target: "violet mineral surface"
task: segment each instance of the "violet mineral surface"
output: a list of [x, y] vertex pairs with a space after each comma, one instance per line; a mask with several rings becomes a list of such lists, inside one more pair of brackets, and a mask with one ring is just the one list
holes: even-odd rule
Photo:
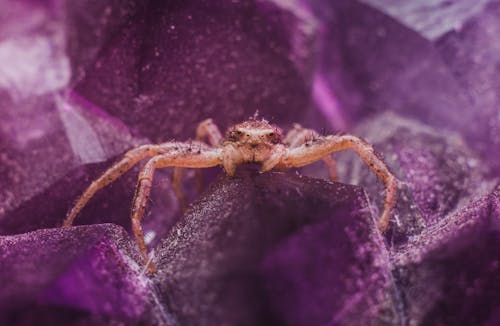
[[[500, 0], [460, 1], [322, 0], [156, 1], [0, 0], [0, 325], [496, 325], [500, 324], [500, 11]], [[212, 117], [222, 130], [251, 116], [258, 110], [260, 115], [287, 130], [296, 122], [325, 134], [341, 130], [367, 139], [399, 180], [397, 200], [388, 230], [382, 235], [375, 226], [383, 200], [383, 185], [353, 152], [334, 153], [340, 180], [329, 182], [326, 169], [320, 162], [301, 169], [258, 174], [258, 167], [242, 166], [231, 179], [219, 168], [204, 170], [204, 190], [197, 194], [195, 172], [187, 169], [184, 186], [190, 206], [183, 212], [171, 188], [171, 169], [157, 171], [144, 222], [147, 242], [159, 272], [148, 277], [130, 230], [130, 208], [140, 164], [110, 186], [99, 191], [78, 216], [74, 228], [60, 228], [66, 213], [85, 188], [127, 150], [141, 144], [193, 139], [198, 121]]]

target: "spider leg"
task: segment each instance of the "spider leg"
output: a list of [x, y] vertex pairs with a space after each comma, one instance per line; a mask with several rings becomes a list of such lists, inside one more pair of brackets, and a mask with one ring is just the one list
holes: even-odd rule
[[397, 180], [382, 160], [377, 157], [371, 145], [359, 138], [349, 135], [333, 136], [320, 137], [316, 139], [310, 144], [307, 143], [299, 147], [289, 149], [282, 161], [278, 166], [287, 167], [298, 167], [306, 165], [323, 158], [325, 156], [337, 151], [348, 149], [352, 149], [359, 155], [372, 171], [385, 185], [385, 198], [383, 211], [378, 222], [378, 227], [381, 232], [386, 231], [390, 218], [391, 210], [395, 204], [397, 188]]
[[[208, 138], [208, 143], [213, 147], [217, 146], [222, 142], [223, 137], [219, 129], [212, 119], [206, 119], [198, 124], [196, 132], [196, 140], [201, 142]], [[183, 168], [179, 167], [174, 167], [172, 174], [172, 187], [182, 209], [185, 210], [186, 206], [186, 201], [184, 193], [182, 188]], [[202, 175], [201, 170], [195, 170], [195, 174], [196, 188], [198, 193], [200, 193], [202, 188]]]
[[[113, 182], [139, 162], [144, 158], [154, 156], [186, 145], [184, 143], [172, 142], [169, 142], [157, 145], [143, 145], [126, 152], [123, 158], [109, 168], [96, 180], [92, 182], [78, 199], [67, 215], [63, 223], [63, 226], [71, 226], [80, 211], [94, 195], [99, 190]], [[204, 144], [200, 144], [201, 147]]]
[[131, 150], [126, 153], [122, 159], [109, 168], [96, 180], [92, 182], [78, 199], [67, 215], [63, 223], [63, 226], [71, 226], [76, 216], [98, 190], [108, 185], [113, 182], [144, 158], [155, 155], [161, 151], [160, 145], [143, 145]]
[[196, 139], [200, 141], [207, 138], [210, 145], [214, 147], [218, 146], [222, 141], [223, 137], [219, 129], [212, 119], [207, 119], [198, 124], [196, 135]]
[[181, 210], [184, 211], [186, 208], [186, 199], [182, 186], [182, 181], [184, 173], [184, 169], [179, 167], [174, 167], [172, 173], [172, 180], [171, 182], [174, 193], [178, 201]]
[[[284, 139], [284, 143], [290, 148], [296, 148], [308, 142], [320, 137], [316, 131], [311, 129], [307, 129], [298, 124], [294, 124], [293, 129], [288, 131]], [[322, 158], [323, 162], [327, 167], [330, 180], [335, 181], [337, 180], [337, 174], [336, 163], [334, 159], [331, 155], [327, 155]]]
[[[219, 149], [210, 149], [195, 151], [196, 148], [185, 147], [153, 157], [143, 167], [139, 175], [132, 206], [131, 218], [132, 228], [137, 244], [144, 262], [148, 264], [148, 257], [147, 248], [145, 243], [143, 230], [141, 224], [144, 214], [146, 205], [151, 189], [153, 180], [153, 176], [156, 169], [172, 166], [190, 168], [205, 168], [215, 166], [221, 164], [221, 154]], [[155, 272], [154, 264], [150, 263], [148, 267], [149, 272]]]

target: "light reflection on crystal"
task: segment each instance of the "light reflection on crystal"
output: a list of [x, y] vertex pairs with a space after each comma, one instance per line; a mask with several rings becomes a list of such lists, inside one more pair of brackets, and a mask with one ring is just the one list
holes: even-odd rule
[[92, 125], [75, 110], [71, 108], [69, 103], [65, 102], [61, 97], [57, 97], [56, 102], [57, 111], [65, 128], [68, 139], [74, 153], [81, 163], [89, 163], [100, 162], [106, 160], [106, 156], [97, 135], [93, 129]]
[[[238, 1], [208, 8], [203, 2], [169, 2], [168, 7], [147, 6], [141, 1], [128, 1], [125, 7], [110, 1], [62, 1], [0, 3], [0, 235], [0, 282], [5, 285], [0, 294], [0, 324], [12, 324], [10, 317], [27, 322], [43, 317], [66, 324], [158, 323], [175, 324], [168, 314], [175, 309], [175, 319], [208, 320], [218, 313], [219, 324], [240, 324], [230, 318], [275, 318], [311, 324], [308, 314], [314, 310], [322, 325], [334, 314], [336, 321], [348, 323], [350, 314], [386, 324], [400, 324], [402, 308], [411, 323], [420, 324], [495, 321], [498, 292], [498, 205], [497, 170], [485, 176], [495, 161], [499, 116], [497, 108], [498, 5], [476, 11], [483, 3], [427, 1], [433, 14], [425, 16], [416, 3], [388, 1], [397, 20], [358, 1], [301, 0], [295, 1]], [[295, 121], [319, 130], [346, 129], [367, 137], [400, 179], [399, 199], [389, 231], [383, 236], [371, 227], [383, 188], [359, 158], [348, 153], [335, 153], [343, 179], [361, 183], [363, 188], [301, 177], [298, 171], [261, 175], [242, 169], [236, 178], [221, 177], [200, 195], [195, 192], [193, 170], [186, 171], [186, 193], [195, 201], [183, 218], [169, 182], [170, 169], [159, 169], [143, 225], [152, 254], [160, 267], [160, 275], [147, 280], [133, 240], [122, 231], [130, 228], [129, 214], [139, 166], [99, 193], [82, 212], [76, 224], [98, 224], [65, 229], [58, 228], [69, 207], [88, 184], [127, 150], [144, 143], [193, 138], [197, 122], [209, 116], [224, 127], [253, 114], [257, 108], [264, 117], [285, 127]], [[106, 295], [98, 295], [110, 279], [117, 282]], [[320, 164], [309, 167], [317, 176], [324, 172]], [[158, 300], [150, 286], [160, 290], [164, 300]], [[207, 172], [213, 180], [222, 169], [218, 168]], [[63, 14], [64, 22], [50, 15], [51, 11]], [[208, 298], [209, 305], [195, 305], [200, 298]], [[468, 306], [481, 309], [460, 310], [465, 299]], [[203, 284], [205, 275], [218, 277]], [[387, 109], [405, 117], [386, 115]], [[405, 296], [404, 306], [395, 291]], [[326, 188], [335, 195], [324, 198]], [[454, 15], [459, 9], [468, 15]], [[210, 307], [194, 314], [198, 307]], [[307, 223], [309, 219], [326, 223]]]
[[411, 1], [389, 0], [360, 0], [363, 2], [369, 4], [390, 15], [409, 27], [417, 31], [430, 40], [435, 40], [447, 33], [451, 31], [458, 30], [462, 27], [464, 23], [482, 11], [488, 2], [493, 2], [490, 0], [455, 0], [451, 1], [447, 0], [425, 0]]
[[40, 95], [58, 90], [67, 85], [69, 81], [71, 73], [70, 71], [69, 60], [61, 49], [62, 45], [57, 43], [58, 37], [42, 35], [18, 37], [2, 40], [0, 40], [0, 89], [8, 90], [9, 94], [15, 99], [21, 99], [30, 96]]

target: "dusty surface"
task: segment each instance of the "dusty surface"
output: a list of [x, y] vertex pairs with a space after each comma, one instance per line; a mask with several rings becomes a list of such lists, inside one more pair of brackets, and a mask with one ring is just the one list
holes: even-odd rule
[[[499, 164], [500, 124], [499, 61], [500, 0], [481, 0], [472, 9], [463, 1], [423, 1], [417, 6], [390, 0], [244, 1], [216, 4], [211, 1], [42, 1], [4, 0], [0, 2], [0, 284], [0, 324], [63, 323], [67, 325], [94, 324], [223, 325], [246, 324], [300, 325], [323, 324], [358, 325], [499, 324]], [[353, 153], [337, 153], [340, 183], [330, 183], [321, 162], [298, 170], [259, 175], [253, 168], [240, 170], [235, 179], [225, 177], [219, 167], [204, 172], [205, 190], [197, 194], [193, 171], [186, 171], [185, 189], [192, 205], [183, 215], [170, 187], [170, 169], [157, 172], [144, 224], [148, 243], [160, 268], [156, 276], [145, 278], [130, 231], [129, 212], [139, 166], [105, 189], [99, 191], [69, 229], [59, 229], [66, 212], [86, 186], [131, 147], [146, 143], [193, 138], [197, 122], [210, 117], [223, 129], [251, 117], [258, 109], [261, 116], [287, 130], [294, 121], [323, 134], [340, 130], [361, 136], [371, 143], [400, 181], [397, 203], [387, 233], [380, 235], [373, 225], [383, 199], [383, 186]]]

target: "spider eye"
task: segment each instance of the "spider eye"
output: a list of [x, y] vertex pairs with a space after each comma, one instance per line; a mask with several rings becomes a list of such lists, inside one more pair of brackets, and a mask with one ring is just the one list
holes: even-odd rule
[[241, 131], [236, 131], [232, 130], [228, 132], [227, 136], [227, 140], [230, 141], [235, 142], [239, 141], [240, 138], [242, 134]]
[[267, 134], [269, 141], [274, 144], [277, 144], [281, 142], [280, 135], [274, 132], [272, 132]]

